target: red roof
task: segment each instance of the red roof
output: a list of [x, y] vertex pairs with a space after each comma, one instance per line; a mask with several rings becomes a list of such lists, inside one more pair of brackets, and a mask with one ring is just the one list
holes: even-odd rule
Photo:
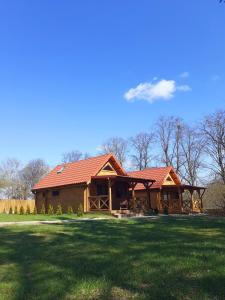
[[34, 190], [61, 186], [73, 184], [79, 184], [88, 182], [91, 178], [91, 177], [96, 175], [101, 169], [109, 160], [113, 162], [113, 164], [118, 170], [120, 175], [127, 175], [127, 174], [115, 158], [113, 154], [107, 154], [99, 156], [90, 158], [71, 163], [63, 164], [57, 166], [47, 175], [36, 184], [33, 189]]
[[[128, 172], [129, 177], [130, 176], [148, 179], [152, 179], [156, 180], [151, 187], [152, 189], [161, 187], [169, 172], [172, 176], [175, 181], [179, 184], [180, 184], [180, 180], [179, 178], [174, 171], [171, 165], [167, 167], [161, 167], [149, 168], [139, 171]], [[142, 184], [137, 184], [135, 188], [135, 190], [140, 190], [144, 189]]]
[[[160, 188], [169, 172], [177, 184], [180, 184], [180, 180], [174, 171], [172, 167], [148, 168], [143, 170], [126, 173], [114, 156], [113, 154], [106, 154], [100, 156], [94, 157], [79, 161], [65, 164], [58, 165], [47, 175], [43, 178], [34, 186], [33, 190], [43, 189], [76, 184], [82, 184], [86, 183], [91, 180], [92, 177], [96, 176], [108, 161], [110, 161], [115, 169], [116, 169], [119, 176], [127, 176], [135, 178], [150, 180], [156, 180], [150, 188]], [[135, 188], [137, 190], [144, 189], [143, 185], [142, 183], [138, 183]]]

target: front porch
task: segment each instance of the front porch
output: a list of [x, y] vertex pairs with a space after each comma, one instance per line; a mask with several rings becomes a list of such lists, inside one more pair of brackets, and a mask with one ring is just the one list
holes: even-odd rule
[[189, 185], [181, 185], [177, 186], [163, 186], [160, 191], [159, 193], [160, 203], [159, 210], [162, 212], [166, 210], [171, 214], [175, 213], [199, 213], [203, 211], [202, 197], [203, 197], [205, 191], [204, 187], [193, 186]]
[[139, 183], [143, 184], [143, 186], [146, 192], [146, 197], [142, 200], [141, 206], [143, 206], [147, 209], [151, 209], [150, 192], [150, 188], [154, 181], [146, 179], [130, 177], [126, 176], [110, 175], [112, 176], [95, 176], [91, 178], [91, 182], [88, 184], [87, 211], [109, 211], [111, 212], [124, 210], [131, 210], [140, 207], [140, 199], [135, 198], [135, 191], [134, 193], [135, 186]]

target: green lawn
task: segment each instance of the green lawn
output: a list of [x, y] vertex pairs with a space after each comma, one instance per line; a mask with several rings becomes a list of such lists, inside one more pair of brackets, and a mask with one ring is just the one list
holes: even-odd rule
[[64, 299], [160, 299], [215, 299], [225, 299], [225, 219], [201, 217], [163, 217], [155, 220], [120, 220], [114, 219], [75, 223], [63, 225], [13, 226], [0, 228], [0, 299], [20, 300], [49, 299], [55, 300]]
[[[27, 221], [31, 221], [56, 220], [64, 220], [82, 218], [80, 217], [78, 217], [77, 214], [72, 214], [52, 215], [44, 215], [40, 214], [34, 215], [30, 214], [30, 215], [8, 214], [0, 214], [0, 222], [8, 222]], [[99, 213], [95, 212], [93, 213], [84, 213], [82, 217], [84, 218], [97, 218], [102, 217], [106, 218], [111, 218], [111, 215], [108, 213]]]

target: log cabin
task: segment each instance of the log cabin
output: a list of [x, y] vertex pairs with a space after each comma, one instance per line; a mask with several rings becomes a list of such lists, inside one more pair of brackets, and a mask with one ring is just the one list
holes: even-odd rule
[[[188, 186], [181, 184], [179, 177], [176, 175], [172, 167], [160, 168], [153, 168], [132, 172], [126, 172], [117, 160], [113, 154], [107, 154], [93, 157], [75, 162], [58, 165], [35, 185], [32, 190], [35, 196], [35, 202], [38, 212], [43, 205], [47, 211], [50, 204], [55, 209], [60, 204], [65, 213], [70, 205], [75, 212], [81, 204], [84, 212], [97, 211], [108, 211], [112, 213], [122, 211], [145, 211], [151, 209], [157, 209], [161, 212], [167, 208], [169, 213], [197, 212], [202, 211], [202, 193], [199, 191], [204, 190], [204, 188], [192, 186]], [[185, 190], [189, 190], [191, 198], [187, 201], [181, 197]], [[198, 194], [198, 200], [194, 200], [193, 194], [196, 190]]]

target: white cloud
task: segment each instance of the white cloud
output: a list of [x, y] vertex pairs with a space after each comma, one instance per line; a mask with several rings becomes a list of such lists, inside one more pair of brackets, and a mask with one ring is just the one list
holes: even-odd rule
[[180, 78], [188, 78], [189, 76], [189, 72], [186, 71], [180, 74]]
[[191, 90], [189, 86], [188, 85], [184, 85], [178, 86], [174, 80], [168, 80], [162, 79], [157, 82], [153, 82], [155, 83], [149, 82], [141, 83], [135, 87], [130, 89], [124, 94], [124, 98], [128, 101], [143, 100], [145, 100], [151, 103], [152, 103], [160, 99], [167, 100], [171, 99], [174, 95], [176, 91], [181, 91], [185, 92]]

